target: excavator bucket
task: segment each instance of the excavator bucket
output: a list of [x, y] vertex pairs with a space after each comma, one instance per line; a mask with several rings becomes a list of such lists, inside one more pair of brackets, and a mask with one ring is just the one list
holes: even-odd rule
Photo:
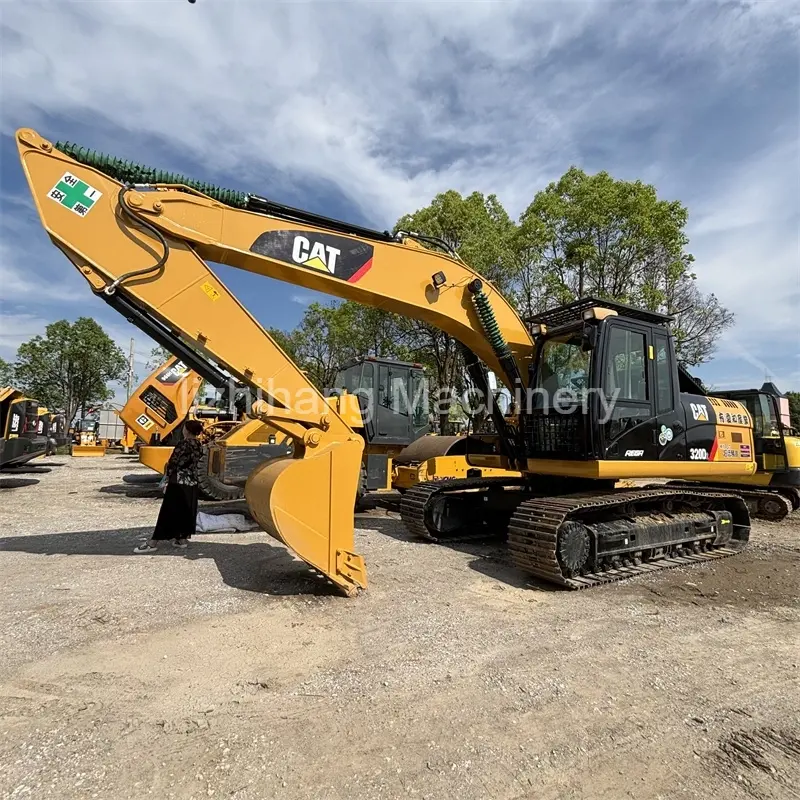
[[354, 530], [353, 511], [364, 441], [352, 438], [345, 441], [332, 441], [327, 446], [322, 442], [312, 450], [308, 448], [303, 458], [282, 457], [260, 464], [249, 476], [245, 486], [245, 496], [251, 513], [264, 530], [293, 550], [298, 556], [328, 577], [341, 591], [350, 596], [367, 587], [366, 567], [363, 558], [354, 552]]

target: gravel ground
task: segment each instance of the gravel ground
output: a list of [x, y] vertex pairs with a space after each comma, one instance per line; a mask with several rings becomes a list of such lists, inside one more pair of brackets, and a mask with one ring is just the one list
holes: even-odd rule
[[757, 523], [745, 554], [710, 565], [679, 569], [583, 592], [567, 592], [523, 581], [497, 544], [444, 547], [409, 540], [396, 516], [379, 509], [357, 517], [357, 548], [366, 558], [371, 588], [352, 600], [334, 594], [283, 547], [263, 533], [198, 535], [187, 551], [136, 557], [131, 550], [155, 523], [160, 499], [148, 484], [123, 482], [123, 475], [146, 473], [131, 456], [109, 455], [101, 459], [50, 458], [48, 470], [0, 476], [2, 594], [0, 598], [0, 796], [7, 798], [343, 798], [649, 798], [800, 798], [800, 636], [800, 514], [780, 524]]

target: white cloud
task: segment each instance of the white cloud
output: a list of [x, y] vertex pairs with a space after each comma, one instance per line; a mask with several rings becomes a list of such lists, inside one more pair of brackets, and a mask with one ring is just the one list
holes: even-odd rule
[[[728, 139], [726, 128], [709, 130], [709, 118], [689, 124], [720, 88], [749, 97], [769, 91], [772, 84], [753, 81], [777, 44], [798, 29], [797, 4], [700, 2], [686, 4], [532, 3], [525, 0], [500, 3], [239, 3], [206, 1], [199, 3], [23, 3], [3, 5], [2, 133], [27, 125], [54, 139], [70, 135], [50, 127], [58, 118], [83, 127], [86, 145], [168, 168], [176, 165], [153, 161], [151, 148], [208, 166], [199, 178], [223, 177], [229, 185], [281, 198], [303, 184], [336, 186], [376, 226], [390, 226], [400, 214], [427, 204], [435, 193], [449, 188], [495, 192], [515, 217], [536, 192], [574, 162], [592, 171], [605, 168], [623, 177], [662, 181], [668, 196], [690, 204], [692, 244], [704, 291], [713, 290], [737, 312], [737, 327], [729, 341], [752, 333], [755, 351], [792, 319], [791, 295], [798, 296], [797, 208], [798, 108], [789, 106], [772, 135], [761, 134], [738, 163], [721, 163], [711, 181], [702, 184], [686, 163], [694, 147]], [[15, 286], [21, 279], [21, 249], [0, 261]], [[297, 293], [290, 300], [303, 306], [306, 295]], [[796, 69], [781, 78], [796, 82]]]
[[43, 335], [47, 324], [51, 321], [34, 314], [24, 313], [1, 313], [0, 318], [0, 356], [9, 361], [14, 360], [18, 346], [37, 335]]
[[[518, 212], [554, 161], [560, 166], [574, 136], [602, 121], [623, 125], [646, 116], [664, 97], [641, 86], [641, 73], [635, 64], [618, 73], [614, 64], [575, 58], [572, 63], [548, 62], [608, 16], [609, 3], [546, 5], [519, 1], [501, 4], [444, 4], [272, 4], [250, 3], [159, 4], [157, 15], [149, 3], [52, 4], [31, 2], [4, 8], [4, 22], [12, 32], [4, 59], [4, 131], [44, 122], [43, 112], [106, 119], [138, 136], [154, 136], [246, 181], [253, 190], [265, 165], [283, 170], [286, 183], [296, 176], [332, 180], [372, 218], [389, 223], [443, 188], [494, 188]], [[722, 61], [736, 54], [727, 71], [744, 70], [759, 52], [735, 45], [744, 37], [751, 43], [773, 32], [773, 22], [729, 14], [720, 32], [691, 30], [696, 10], [663, 12], [643, 6], [620, 15], [617, 46], [645, 33], [668, 56], [715, 45]], [[138, 53], [158, 52], [158, 58], [140, 58], [133, 76], [123, 55], [133, 42]], [[92, 58], [70, 58], [59, 44], [67, 38], [78, 52], [91, 52]]]

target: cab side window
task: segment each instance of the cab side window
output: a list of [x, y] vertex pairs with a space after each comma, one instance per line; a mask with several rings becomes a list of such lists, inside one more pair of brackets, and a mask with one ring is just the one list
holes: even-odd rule
[[412, 370], [410, 374], [410, 400], [413, 410], [413, 426], [420, 427], [426, 424], [427, 420], [427, 415], [425, 405], [424, 377], [421, 371]]
[[379, 402], [383, 407], [391, 409], [394, 413], [408, 416], [408, 406], [409, 402], [408, 393], [408, 369], [390, 369], [382, 364], [379, 368]]
[[667, 337], [661, 334], [654, 334], [656, 388], [657, 392], [657, 413], [664, 413], [672, 410], [674, 406], [673, 401], [672, 367]]
[[607, 396], [612, 397], [616, 395], [619, 400], [627, 400], [647, 402], [648, 398], [646, 370], [646, 341], [643, 333], [614, 326], [611, 331], [607, 355], [605, 390]]

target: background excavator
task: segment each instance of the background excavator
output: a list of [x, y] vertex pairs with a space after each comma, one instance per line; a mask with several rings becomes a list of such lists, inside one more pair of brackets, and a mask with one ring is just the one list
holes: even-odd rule
[[0, 387], [0, 468], [18, 467], [36, 457], [44, 455], [52, 449], [49, 440], [51, 421], [49, 413], [37, 400], [26, 396], [23, 391], [11, 386]]
[[[726, 479], [710, 479], [704, 483], [684, 481], [669, 481], [668, 485], [722, 487], [735, 492], [745, 500], [752, 516], [773, 521], [779, 521], [800, 508], [800, 435], [790, 427], [784, 419], [779, 404], [780, 395], [772, 384], [766, 384], [759, 389], [730, 390], [717, 392], [717, 397], [740, 403], [746, 407], [753, 422], [754, 456], [758, 468], [752, 476], [733, 476]], [[717, 447], [728, 448], [732, 445], [721, 435], [717, 443]]]
[[[476, 474], [476, 469], [466, 461], [467, 437], [460, 435], [445, 436], [433, 434], [428, 412], [427, 380], [421, 364], [371, 356], [355, 360], [339, 370], [332, 387], [326, 387], [323, 392], [328, 401], [347, 421], [350, 428], [361, 436], [365, 441], [355, 509], [362, 510], [368, 493], [402, 492], [422, 481], [448, 479]], [[219, 481], [243, 484], [248, 474], [239, 469], [230, 469], [227, 465], [239, 448], [242, 435], [238, 428], [209, 446], [209, 469]], [[479, 472], [487, 476], [519, 477], [520, 473], [485, 465]], [[478, 455], [479, 440], [472, 439], [473, 455]]]
[[[348, 395], [325, 399], [205, 263], [217, 262], [419, 319], [442, 329], [459, 342], [473, 386], [490, 401], [489, 370], [509, 389], [514, 402], [507, 415], [490, 402], [494, 434], [467, 437], [466, 458], [470, 464], [520, 472], [520, 477], [469, 477], [419, 483], [404, 493], [400, 515], [410, 531], [433, 541], [487, 532], [505, 536], [512, 560], [524, 573], [570, 589], [586, 588], [676, 565], [737, 554], [749, 540], [750, 514], [742, 498], [722, 488], [668, 487], [614, 488], [619, 478], [731, 479], [755, 474], [751, 417], [742, 403], [693, 393], [680, 378], [667, 316], [589, 297], [547, 312], [528, 327], [502, 295], [440, 241], [407, 231], [379, 232], [284, 206], [259, 196], [222, 189], [101, 155], [68, 143], [52, 143], [28, 128], [16, 134], [21, 164], [44, 228], [101, 299], [193, 368], [204, 360], [216, 364], [256, 394], [250, 413], [292, 437], [293, 453], [256, 466], [246, 480], [245, 497], [255, 521], [350, 596], [367, 586], [366, 563], [354, 548], [352, 510], [359, 486], [364, 440], [347, 421]], [[723, 434], [730, 448], [715, 446]]]
[[[202, 365], [202, 374], [188, 366], [178, 357], [172, 356], [149, 375], [133, 393], [120, 412], [120, 417], [142, 442], [138, 449], [139, 461], [162, 475], [176, 441], [182, 436], [182, 424], [188, 419], [198, 419], [205, 426], [200, 438], [204, 446], [204, 455], [199, 470], [201, 495], [208, 500], [232, 500], [243, 496], [243, 480], [255, 464], [267, 459], [292, 452], [280, 433], [264, 423], [247, 418], [244, 407], [238, 402], [217, 405], [197, 403], [198, 393], [204, 380], [214, 380], [221, 384], [224, 378], [209, 362]], [[230, 474], [209, 468], [215, 461], [211, 445], [236, 429], [239, 447], [229, 461]]]
[[[366, 494], [373, 492], [403, 491], [423, 480], [467, 476], [472, 470], [464, 455], [467, 439], [463, 436], [437, 436], [432, 433], [424, 394], [420, 390], [426, 380], [422, 365], [398, 360], [369, 357], [352, 362], [339, 371], [332, 387], [325, 390], [326, 397], [356, 396], [360, 415], [352, 410], [349, 424], [366, 439], [356, 509], [361, 510]], [[229, 501], [243, 497], [246, 478], [254, 467], [270, 458], [292, 454], [291, 439], [263, 421], [247, 416], [241, 396], [231, 409], [195, 403], [204, 378], [174, 356], [159, 367], [135, 390], [120, 413], [120, 418], [145, 443], [139, 446], [139, 461], [162, 475], [183, 421], [198, 418], [205, 426], [202, 436], [205, 454], [200, 469], [201, 492], [205, 499]], [[485, 474], [498, 475], [507, 474], [502, 470], [488, 470]], [[412, 406], [403, 401], [406, 395], [417, 400]], [[208, 370], [213, 372], [213, 365], [205, 364]]]

